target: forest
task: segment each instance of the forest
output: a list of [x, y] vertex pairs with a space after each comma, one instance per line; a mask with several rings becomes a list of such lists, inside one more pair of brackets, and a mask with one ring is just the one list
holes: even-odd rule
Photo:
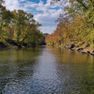
[[[60, 16], [58, 20], [58, 24], [56, 29], [53, 33], [46, 37], [46, 41], [48, 45], [51, 45], [56, 47], [60, 46], [61, 47], [65, 47], [66, 45], [66, 47], [78, 50], [82, 50], [82, 53], [84, 49], [84, 52], [88, 52], [90, 51], [94, 52], [94, 0], [64, 0], [66, 1], [65, 4], [64, 10], [62, 10], [62, 14]], [[54, 0], [56, 2], [61, 0]]]
[[42, 32], [40, 32], [39, 28], [41, 25], [40, 23], [35, 20], [33, 14], [24, 12], [23, 10], [18, 10], [10, 11], [6, 9], [7, 8], [3, 6], [4, 1], [2, 0], [0, 0], [0, 48], [9, 47], [18, 47], [16, 48], [21, 47], [19, 48], [24, 47], [30, 47], [38, 45], [42, 45], [40, 44], [42, 43], [44, 38]]

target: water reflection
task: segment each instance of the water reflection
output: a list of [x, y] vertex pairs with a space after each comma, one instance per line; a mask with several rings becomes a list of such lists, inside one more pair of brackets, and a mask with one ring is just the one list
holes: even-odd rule
[[92, 56], [84, 55], [76, 52], [68, 51], [60, 49], [48, 48], [43, 48], [39, 49], [33, 49], [15, 50], [1, 51], [0, 54], [0, 94], [94, 94], [94, 57]]
[[[40, 53], [41, 52], [37, 49], [29, 49], [25, 50], [11, 50], [1, 51], [0, 54], [0, 94], [2, 94], [2, 91], [3, 93], [5, 88], [6, 90], [6, 86], [11, 83], [14, 83], [16, 80], [16, 82], [25, 78], [28, 77], [28, 76], [33, 74], [33, 64], [35, 64], [35, 61], [37, 57]], [[8, 94], [13, 94], [13, 92], [9, 91], [12, 93], [5, 93]]]
[[61, 78], [61, 81], [64, 77], [65, 79], [65, 80], [63, 84], [64, 84], [64, 88], [63, 88], [64, 90], [62, 94], [64, 93], [65, 94], [94, 94], [94, 57], [92, 56], [87, 55], [76, 52], [64, 50], [58, 49], [54, 49], [52, 50], [51, 50], [59, 61], [60, 64], [58, 64], [58, 70], [57, 68], [58, 72], [59, 78]]

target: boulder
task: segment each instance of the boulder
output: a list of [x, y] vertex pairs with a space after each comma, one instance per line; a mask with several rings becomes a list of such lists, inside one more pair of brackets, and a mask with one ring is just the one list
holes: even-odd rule
[[73, 49], [75, 46], [75, 44], [68, 44], [66, 47], [66, 48], [71, 49]]
[[94, 55], [94, 50], [93, 50], [89, 53], [92, 55]]
[[83, 53], [90, 54], [90, 53], [89, 49], [84, 49], [79, 52]]
[[77, 48], [77, 51], [82, 51], [84, 49], [82, 48]]

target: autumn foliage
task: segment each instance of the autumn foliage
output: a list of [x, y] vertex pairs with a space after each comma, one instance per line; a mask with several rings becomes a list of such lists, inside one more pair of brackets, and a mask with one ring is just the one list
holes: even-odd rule
[[48, 45], [59, 46], [65, 45], [68, 44], [73, 43], [77, 45], [82, 44], [80, 43], [85, 43], [86, 45], [86, 43], [90, 45], [90, 47], [94, 48], [94, 4], [93, 0], [70, 0], [68, 1], [66, 0], [66, 3], [69, 3], [69, 5], [65, 7], [64, 11], [66, 12], [62, 13], [62, 17], [58, 18], [60, 19], [56, 29], [54, 33], [48, 36], [47, 35], [46, 41]]

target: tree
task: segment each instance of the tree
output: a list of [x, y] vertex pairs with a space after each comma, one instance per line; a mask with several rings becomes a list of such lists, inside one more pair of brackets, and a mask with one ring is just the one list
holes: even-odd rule
[[[60, 42], [66, 45], [67, 44], [73, 42], [71, 43], [79, 44], [79, 42], [85, 43], [85, 42], [90, 44], [90, 47], [91, 45], [94, 49], [94, 36], [93, 38], [94, 32], [94, 0], [64, 0], [62, 3], [62, 0], [53, 0], [54, 2], [58, 2], [60, 1], [62, 4], [60, 5], [64, 5], [64, 4], [68, 6], [63, 7], [65, 8], [64, 9], [65, 12], [60, 15], [58, 22], [59, 20], [59, 25], [58, 23], [56, 31], [53, 34], [48, 36], [47, 39], [48, 44], [50, 42], [48, 41], [53, 42], [55, 41], [53, 41], [53, 37], [55, 37], [54, 40], [57, 39], [56, 43], [53, 44], [56, 44]], [[52, 40], [49, 39], [51, 39], [52, 37]], [[60, 38], [57, 38], [58, 37]]]
[[15, 44], [22, 45], [24, 44], [28, 46], [35, 45], [41, 44], [39, 43], [41, 42], [43, 38], [42, 34], [39, 29], [40, 24], [36, 21], [31, 13], [27, 13], [22, 10], [16, 10], [12, 11], [12, 12], [6, 9], [7, 8], [2, 5], [3, 1], [1, 0], [0, 3], [0, 14], [1, 12], [0, 19], [0, 41], [5, 42], [9, 42], [6, 40], [9, 40], [13, 42], [13, 41], [17, 43]]

